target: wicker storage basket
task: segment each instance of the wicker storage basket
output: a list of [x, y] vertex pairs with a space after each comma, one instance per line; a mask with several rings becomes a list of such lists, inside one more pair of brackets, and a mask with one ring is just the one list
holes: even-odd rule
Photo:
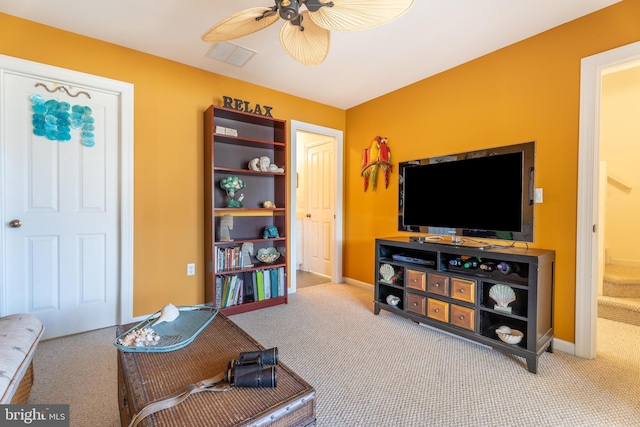
[[[118, 352], [118, 395], [122, 427], [128, 426], [131, 418], [149, 402], [162, 398], [201, 380], [213, 377], [227, 369], [228, 361], [237, 358], [240, 352], [261, 350], [265, 349], [223, 314], [218, 314], [188, 346], [171, 352], [151, 353]], [[232, 388], [225, 392], [207, 392], [193, 394], [180, 404], [149, 416], [139, 424], [143, 427], [195, 426], [269, 426], [280, 427], [313, 425], [315, 421], [315, 389], [281, 362], [277, 367], [278, 381], [276, 388]], [[117, 335], [129, 329], [130, 325], [118, 328]]]

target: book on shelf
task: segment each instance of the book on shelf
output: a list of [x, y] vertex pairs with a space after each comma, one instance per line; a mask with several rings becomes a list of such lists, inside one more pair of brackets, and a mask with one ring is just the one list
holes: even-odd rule
[[216, 275], [215, 282], [215, 299], [214, 303], [216, 308], [223, 308], [246, 303], [260, 301], [285, 295], [286, 291], [286, 276], [284, 267], [279, 267], [275, 268], [240, 272], [236, 274], [228, 274]]
[[220, 307], [220, 308], [224, 308], [225, 307], [228, 296], [228, 291], [229, 291], [228, 287], [229, 285], [227, 276], [220, 276], [222, 279], [223, 283], [221, 288]]
[[[244, 299], [244, 290], [243, 279], [238, 276], [240, 275], [226, 275], [216, 277], [216, 308], [223, 308], [235, 305], [242, 304]], [[218, 304], [218, 300], [220, 300], [219, 306]], [[217, 296], [219, 292], [220, 296]]]
[[264, 288], [263, 278], [263, 274], [262, 270], [257, 270], [256, 273], [256, 281], [257, 289], [258, 301], [261, 301], [265, 299]]
[[244, 264], [243, 255], [241, 249], [238, 245], [234, 247], [217, 248], [215, 252], [215, 258], [216, 272], [221, 272], [233, 270], [241, 269]]
[[252, 271], [251, 274], [252, 274], [252, 278], [251, 283], [253, 287], [253, 293], [254, 301], [259, 301], [259, 297], [257, 287], [257, 273], [256, 271]]
[[243, 282], [244, 288], [243, 303], [247, 302], [251, 302], [255, 301], [254, 297], [254, 293], [253, 272], [249, 271], [245, 271], [243, 274]]
[[216, 276], [215, 279], [215, 299], [214, 306], [217, 310], [218, 309], [222, 308], [222, 301], [224, 286], [224, 280], [223, 276]]
[[234, 297], [231, 305], [235, 305], [242, 304], [243, 298], [243, 280], [236, 276], [236, 286], [234, 290]]
[[279, 267], [278, 270], [278, 278], [279, 294], [280, 296], [284, 296], [286, 291], [286, 278], [285, 271], [284, 267]]
[[269, 270], [270, 275], [271, 291], [271, 297], [273, 297], [274, 298], [282, 294], [279, 294], [278, 269], [273, 269]]
[[271, 286], [270, 282], [271, 278], [269, 270], [265, 270], [264, 272], [263, 270], [263, 278], [264, 294], [264, 298], [266, 299], [270, 299], [271, 297]]
[[231, 295], [233, 291], [234, 282], [233, 278], [236, 276], [226, 276], [225, 281], [225, 293], [223, 299], [223, 307], [228, 307], [230, 304], [231, 299]]

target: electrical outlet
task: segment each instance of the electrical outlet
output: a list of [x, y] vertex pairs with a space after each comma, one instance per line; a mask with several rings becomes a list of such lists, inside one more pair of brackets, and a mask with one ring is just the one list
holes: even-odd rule
[[187, 276], [191, 276], [195, 275], [195, 263], [191, 263], [187, 264]]

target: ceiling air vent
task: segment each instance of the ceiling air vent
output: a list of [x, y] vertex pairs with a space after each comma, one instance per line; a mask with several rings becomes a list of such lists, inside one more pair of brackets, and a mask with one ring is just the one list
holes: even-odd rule
[[221, 42], [213, 45], [208, 51], [206, 55], [211, 58], [231, 64], [240, 67], [244, 66], [257, 52], [234, 44], [229, 42]]

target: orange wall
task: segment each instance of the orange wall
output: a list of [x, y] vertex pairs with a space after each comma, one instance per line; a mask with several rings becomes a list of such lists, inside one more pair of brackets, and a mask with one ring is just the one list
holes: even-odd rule
[[[0, 53], [133, 83], [135, 87], [135, 204], [134, 315], [149, 314], [168, 301], [178, 304], [203, 303], [203, 257], [202, 110], [225, 94], [273, 106], [275, 116], [343, 130], [349, 129], [345, 140], [345, 189], [344, 276], [369, 283], [373, 283], [374, 238], [396, 235], [397, 176], [394, 172], [389, 188], [364, 193], [360, 170], [360, 154], [376, 135], [388, 137], [394, 162], [420, 157], [534, 140], [538, 142], [536, 185], [544, 188], [544, 203], [536, 205], [535, 246], [557, 250], [555, 306], [557, 338], [574, 342], [575, 262], [580, 58], [640, 40], [640, 0], [625, 0], [620, 3], [382, 97], [344, 111], [81, 36], [0, 14]], [[196, 278], [185, 277], [186, 263], [197, 262]]]
[[[640, 0], [626, 0], [620, 3], [447, 71], [351, 109], [347, 111], [348, 134], [345, 144], [345, 225], [344, 276], [370, 283], [374, 281], [374, 238], [397, 235], [397, 174], [393, 173], [389, 188], [363, 192], [363, 180], [359, 177], [361, 152], [377, 134], [387, 137], [395, 163], [409, 159], [537, 140], [536, 186], [544, 188], [544, 203], [535, 206], [535, 247], [556, 249], [555, 325], [557, 338], [574, 343], [577, 179], [580, 63], [582, 58], [640, 40]], [[473, 187], [473, 177], [469, 177], [469, 187]]]
[[[169, 301], [179, 306], [204, 303], [203, 130], [203, 111], [212, 104], [220, 105], [221, 96], [227, 95], [273, 107], [273, 117], [289, 120], [293, 119], [341, 130], [345, 130], [345, 111], [183, 65], [128, 49], [20, 19], [0, 13], [0, 54], [11, 56], [132, 83], [134, 87], [134, 211], [134, 316], [145, 315], [156, 311]], [[196, 262], [196, 277], [186, 277], [186, 263]]]

